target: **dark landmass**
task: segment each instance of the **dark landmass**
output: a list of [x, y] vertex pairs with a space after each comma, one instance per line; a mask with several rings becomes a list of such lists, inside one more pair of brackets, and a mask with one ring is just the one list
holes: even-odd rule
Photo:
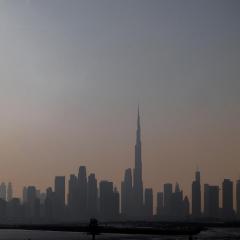
[[206, 226], [201, 224], [167, 223], [158, 223], [154, 224], [146, 223], [147, 224], [139, 223], [133, 223], [133, 222], [129, 224], [125, 223], [106, 223], [98, 225], [94, 229], [90, 228], [88, 224], [74, 225], [50, 224], [49, 225], [43, 224], [14, 224], [8, 225], [1, 224], [0, 229], [38, 230], [45, 231], [55, 231], [76, 232], [85, 232], [90, 233], [94, 231], [96, 234], [105, 233], [128, 234], [133, 234], [156, 235], [195, 235], [206, 229]]
[[206, 230], [209, 228], [232, 228], [240, 227], [240, 222], [208, 222], [210, 223], [202, 222], [106, 222], [98, 225], [92, 228], [87, 223], [77, 224], [1, 224], [0, 229], [10, 229], [29, 230], [52, 231], [77, 232], [85, 232], [91, 234], [94, 232], [94, 234], [106, 233], [127, 234], [132, 234], [155, 235], [184, 235], [191, 236], [196, 235], [202, 231]]

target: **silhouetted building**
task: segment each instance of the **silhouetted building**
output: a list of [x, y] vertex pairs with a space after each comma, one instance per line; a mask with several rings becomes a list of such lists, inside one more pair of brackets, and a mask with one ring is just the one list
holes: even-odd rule
[[26, 204], [25, 215], [28, 221], [30, 221], [30, 223], [32, 223], [38, 220], [40, 215], [40, 202], [36, 195], [36, 190], [35, 186], [29, 186], [27, 189], [27, 200]]
[[207, 217], [209, 214], [209, 197], [208, 192], [209, 184], [204, 184], [204, 202], [203, 211], [204, 217]]
[[7, 202], [4, 200], [0, 198], [0, 223], [6, 224], [7, 216], [7, 209], [6, 211], [7, 207]]
[[54, 221], [54, 208], [55, 200], [55, 196], [54, 192], [53, 192], [51, 187], [49, 187], [49, 189], [48, 187], [46, 191], [45, 208], [45, 215], [46, 221], [52, 223], [50, 222]]
[[113, 220], [114, 216], [114, 202], [113, 183], [108, 181], [101, 181], [99, 186], [100, 194], [100, 216], [102, 220]]
[[23, 219], [23, 208], [21, 204], [21, 202], [19, 198], [12, 198], [7, 204], [7, 211], [8, 221], [12, 222], [13, 223], [20, 223]]
[[28, 187], [24, 186], [22, 192], [22, 200], [23, 204], [27, 202], [27, 188]]
[[156, 213], [157, 211], [157, 216], [160, 217], [163, 215], [164, 205], [164, 203], [163, 192], [158, 192], [157, 195], [157, 209]]
[[6, 190], [6, 185], [3, 181], [3, 183], [1, 183], [0, 188], [0, 199], [4, 200], [5, 202], [6, 200], [6, 196], [7, 188]]
[[183, 201], [183, 216], [184, 218], [188, 218], [190, 213], [190, 205], [189, 200], [187, 196], [186, 195]]
[[54, 216], [57, 221], [61, 221], [64, 217], [65, 211], [65, 176], [56, 176], [55, 179], [55, 193], [54, 210]]
[[215, 219], [219, 218], [219, 186], [211, 186], [207, 184], [205, 184], [204, 187], [204, 216], [208, 218]]
[[118, 219], [120, 210], [120, 195], [116, 187], [114, 188], [113, 197], [113, 218], [114, 220]]
[[77, 220], [78, 216], [77, 217], [78, 213], [77, 211], [79, 206], [78, 191], [79, 191], [78, 186], [78, 181], [77, 177], [73, 174], [71, 174], [68, 183], [68, 215], [71, 221], [73, 221]]
[[238, 181], [237, 179], [236, 188], [236, 210], [237, 216], [239, 219], [240, 215], [240, 178]]
[[7, 201], [11, 201], [11, 200], [13, 196], [13, 191], [11, 182], [8, 183], [7, 192]]
[[87, 207], [88, 217], [93, 218], [97, 218], [98, 216], [98, 195], [97, 180], [95, 177], [95, 173], [94, 175], [93, 173], [88, 176], [87, 191]]
[[40, 192], [40, 195], [39, 193], [38, 197], [40, 201], [40, 204], [44, 204], [46, 197], [46, 193], [44, 192]]
[[84, 166], [80, 166], [78, 176], [78, 190], [79, 198], [78, 196], [79, 202], [79, 206], [78, 215], [80, 220], [83, 220], [87, 218], [87, 184], [86, 167]]
[[172, 210], [172, 184], [170, 183], [165, 183], [164, 186], [164, 216], [171, 216]]
[[133, 198], [132, 179], [132, 172], [130, 168], [129, 168], [125, 170], [124, 179], [124, 180], [121, 184], [121, 212], [123, 217], [127, 218], [131, 218], [133, 215]]
[[177, 219], [182, 219], [184, 214], [183, 197], [183, 191], [180, 190], [180, 187], [178, 183], [176, 183], [175, 187], [175, 191], [171, 196], [171, 211], [170, 216], [174, 219], [179, 220]]
[[232, 181], [228, 179], [224, 179], [222, 186], [222, 216], [224, 219], [228, 219], [233, 217], [234, 216], [233, 203], [233, 183]]
[[145, 191], [145, 203], [144, 207], [145, 213], [145, 217], [150, 220], [153, 216], [153, 190], [150, 188], [146, 188]]
[[195, 174], [195, 179], [192, 184], [192, 214], [193, 218], [200, 218], [201, 216], [201, 188], [200, 177], [200, 173], [198, 170]]
[[135, 164], [133, 180], [133, 203], [134, 201], [133, 210], [133, 214], [136, 218], [140, 218], [143, 214], [143, 190], [142, 171], [142, 163], [141, 144], [141, 131], [140, 120], [139, 107], [138, 109], [137, 128], [136, 135], [135, 154]]
[[45, 207], [46, 193], [44, 192], [40, 192], [39, 196], [37, 198], [39, 199], [40, 207], [40, 218], [43, 219], [45, 218]]

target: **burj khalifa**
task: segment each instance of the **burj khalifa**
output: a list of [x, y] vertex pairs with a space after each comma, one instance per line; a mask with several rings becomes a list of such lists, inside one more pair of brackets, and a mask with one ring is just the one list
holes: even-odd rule
[[139, 108], [138, 106], [137, 126], [136, 135], [135, 154], [135, 164], [133, 180], [133, 191], [134, 213], [135, 217], [139, 217], [142, 215], [143, 207], [143, 190], [142, 171], [142, 160], [141, 141], [141, 132], [140, 117]]

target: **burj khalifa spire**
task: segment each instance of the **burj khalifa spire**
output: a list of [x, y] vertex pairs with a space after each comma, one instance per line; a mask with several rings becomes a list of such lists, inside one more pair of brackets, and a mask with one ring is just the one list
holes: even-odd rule
[[139, 107], [138, 105], [137, 124], [136, 136], [135, 153], [135, 161], [134, 176], [133, 183], [134, 203], [134, 210], [135, 214], [133, 214], [137, 217], [142, 215], [143, 203], [143, 191], [142, 172], [142, 161], [141, 142], [141, 133], [140, 114]]

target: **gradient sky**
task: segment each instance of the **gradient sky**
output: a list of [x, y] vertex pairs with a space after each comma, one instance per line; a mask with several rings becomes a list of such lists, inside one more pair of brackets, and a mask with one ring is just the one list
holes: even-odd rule
[[240, 0], [180, 0], [144, 0], [101, 0], [97, 1], [85, 0], [14, 0], [0, 0], [0, 176], [0, 181], [12, 181], [15, 193], [19, 195], [24, 185], [34, 184], [43, 190], [53, 183], [54, 175], [67, 175], [77, 173], [79, 165], [87, 165], [88, 173], [95, 172], [98, 179], [111, 179], [119, 186], [124, 170], [129, 167], [133, 167], [137, 104], [140, 103], [142, 127], [144, 185], [153, 187], [155, 192], [161, 190], [164, 182], [179, 182], [185, 193], [190, 193], [190, 183], [198, 165], [202, 173], [202, 180], [211, 184], [220, 184], [224, 177], [231, 178], [235, 181], [240, 175], [240, 4]]

